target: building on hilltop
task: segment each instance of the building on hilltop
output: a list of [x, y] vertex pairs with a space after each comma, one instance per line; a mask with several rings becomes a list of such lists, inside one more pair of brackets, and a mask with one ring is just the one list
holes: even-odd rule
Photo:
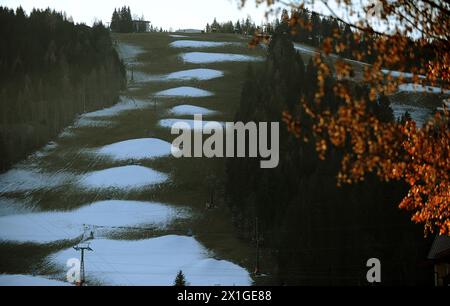
[[150, 26], [151, 22], [150, 21], [140, 20], [133, 20], [133, 26], [134, 32], [139, 32], [137, 33], [144, 32], [149, 32], [150, 30]]

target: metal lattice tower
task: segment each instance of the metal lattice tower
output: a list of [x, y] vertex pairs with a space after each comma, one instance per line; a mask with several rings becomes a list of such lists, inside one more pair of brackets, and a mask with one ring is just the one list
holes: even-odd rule
[[79, 286], [83, 286], [85, 282], [85, 275], [84, 256], [84, 252], [85, 250], [90, 251], [94, 251], [90, 248], [89, 244], [84, 244], [86, 245], [78, 245], [73, 247], [76, 251], [80, 251], [81, 252], [80, 269], [80, 278], [78, 283], [76, 284]]

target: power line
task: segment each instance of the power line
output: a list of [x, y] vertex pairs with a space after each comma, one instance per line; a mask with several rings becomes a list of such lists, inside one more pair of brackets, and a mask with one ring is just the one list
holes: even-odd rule
[[[99, 264], [105, 264], [109, 266], [113, 271], [119, 275], [121, 275], [123, 279], [124, 279], [126, 284], [131, 284], [132, 282], [124, 275], [118, 271], [117, 270], [111, 262], [107, 261], [104, 257], [99, 254], [98, 255], [94, 255], [99, 258], [102, 262], [99, 262]], [[102, 271], [101, 269], [100, 271]]]

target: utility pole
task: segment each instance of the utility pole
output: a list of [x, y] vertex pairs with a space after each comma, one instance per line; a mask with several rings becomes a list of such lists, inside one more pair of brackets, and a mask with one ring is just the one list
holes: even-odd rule
[[85, 250], [90, 251], [94, 251], [90, 248], [89, 244], [85, 244], [87, 245], [78, 245], [73, 247], [76, 251], [80, 251], [81, 252], [80, 271], [80, 278], [78, 282], [77, 281], [77, 286], [83, 286], [85, 282], [85, 276], [84, 257], [84, 252]]
[[87, 112], [86, 111], [86, 83], [87, 82], [83, 81], [83, 91], [82, 95], [83, 105], [83, 113]]
[[134, 67], [135, 66], [131, 65], [131, 81], [133, 84], [134, 80]]
[[260, 263], [259, 244], [260, 240], [259, 233], [258, 221], [258, 217], [255, 217], [255, 233], [256, 251], [256, 259], [254, 275], [259, 275], [260, 273]]

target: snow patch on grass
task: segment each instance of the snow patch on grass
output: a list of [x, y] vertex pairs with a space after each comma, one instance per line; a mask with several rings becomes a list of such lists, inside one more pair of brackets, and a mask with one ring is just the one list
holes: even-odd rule
[[32, 154], [31, 155], [32, 158], [41, 158], [46, 156], [52, 151], [58, 147], [58, 145], [56, 142], [52, 141], [49, 142], [49, 143], [44, 146], [44, 147], [37, 151]]
[[[188, 125], [190, 129], [195, 130], [199, 130], [203, 129], [206, 124], [210, 122], [216, 122], [214, 121], [208, 121], [202, 120], [200, 125], [200, 121], [195, 120], [191, 119], [177, 119], [169, 118], [167, 119], [163, 119], [158, 122], [159, 126], [163, 127], [164, 128], [172, 128], [173, 124], [181, 122], [184, 123]], [[222, 122], [217, 122], [223, 126], [225, 124]]]
[[68, 126], [70, 127], [66, 127], [58, 136], [58, 138], [67, 138], [74, 137], [75, 135], [74, 130], [73, 132], [72, 127]]
[[190, 115], [192, 116], [196, 114], [207, 115], [211, 115], [217, 113], [216, 111], [210, 110], [206, 108], [196, 106], [192, 105], [179, 105], [174, 107], [169, 110], [169, 113], [177, 116]]
[[69, 182], [74, 178], [74, 175], [70, 173], [62, 171], [53, 173], [45, 172], [36, 169], [18, 168], [14, 168], [0, 175], [0, 193], [32, 191], [42, 189], [51, 189], [60, 186]]
[[41, 243], [51, 243], [64, 240], [70, 240], [83, 237], [87, 233], [93, 232], [94, 235], [111, 233], [125, 231], [124, 227], [129, 227], [150, 226], [156, 229], [163, 229], [167, 226], [175, 219], [187, 217], [188, 213], [185, 209], [178, 209], [159, 203], [134, 201], [116, 200], [107, 200], [93, 203], [72, 211], [54, 211], [19, 214], [0, 217], [0, 240], [5, 241]]
[[113, 106], [90, 112], [82, 114], [74, 121], [73, 125], [67, 127], [60, 133], [58, 137], [61, 138], [71, 137], [75, 136], [74, 129], [78, 128], [89, 127], [113, 127], [116, 123], [111, 120], [107, 120], [107, 118], [112, 117], [119, 116], [122, 112], [129, 111], [149, 107], [150, 103], [142, 100], [136, 100], [128, 98], [121, 97], [119, 102]]
[[71, 284], [57, 280], [50, 279], [42, 276], [23, 275], [15, 274], [17, 275], [0, 274], [0, 286], [71, 286]]
[[170, 47], [177, 48], [209, 48], [226, 46], [233, 45], [240, 45], [240, 43], [230, 42], [224, 42], [206, 41], [186, 40], [179, 40], [173, 42], [169, 44]]
[[[305, 53], [311, 55], [315, 55], [320, 53], [324, 53], [318, 49], [302, 44], [298, 43], [294, 43], [294, 49], [303, 53]], [[381, 69], [382, 74], [388, 74], [396, 78], [413, 78], [414, 74], [413, 73], [397, 71], [385, 69]], [[369, 66], [370, 64], [360, 61], [344, 58], [343, 57], [336, 54], [330, 54], [330, 56], [336, 59], [342, 59], [346, 61], [364, 66]], [[418, 75], [419, 78], [423, 79], [426, 77], [423, 75]]]
[[116, 49], [118, 53], [120, 58], [125, 62], [130, 63], [135, 62], [136, 57], [141, 54], [145, 52], [143, 48], [133, 45], [121, 43], [117, 43]]
[[294, 49], [301, 52], [306, 53], [313, 55], [320, 53], [315, 49], [313, 47], [309, 47], [299, 43], [294, 43]]
[[123, 141], [111, 144], [103, 147], [94, 151], [96, 154], [106, 156], [114, 160], [133, 160], [152, 159], [158, 157], [166, 156], [171, 154], [171, 144], [165, 141], [159, 139], [153, 138], [144, 138], [140, 139], [135, 139]]
[[144, 108], [149, 106], [149, 103], [141, 100], [137, 100], [121, 97], [120, 102], [110, 107], [95, 111], [83, 114], [80, 118], [106, 117], [111, 117], [116, 116], [125, 111], [140, 109]]
[[[94, 279], [105, 285], [162, 285], [169, 286], [173, 284], [178, 271], [182, 270], [189, 285], [243, 285], [247, 286], [253, 284], [248, 271], [237, 265], [227, 261], [208, 258], [208, 252], [198, 241], [191, 237], [171, 235], [156, 238], [134, 241], [103, 240], [93, 240], [89, 246], [93, 249], [92, 256], [86, 256], [86, 266], [90, 266], [86, 273], [88, 279]], [[79, 256], [73, 248], [69, 248], [48, 257], [51, 262], [64, 269], [67, 259]]]
[[83, 188], [92, 189], [111, 189], [134, 190], [139, 189], [153, 185], [162, 183], [168, 180], [168, 176], [165, 174], [142, 166], [130, 165], [131, 166], [116, 167], [92, 172], [84, 175], [79, 179], [79, 183]]
[[169, 74], [164, 77], [166, 80], [207, 80], [221, 77], [225, 74], [222, 71], [210, 69], [205, 69], [201, 68], [199, 69], [193, 69], [180, 71], [172, 73]]
[[192, 87], [184, 86], [185, 87], [180, 87], [169, 89], [162, 91], [156, 93], [155, 96], [159, 96], [178, 97], [205, 97], [214, 95], [211, 92], [204, 90]]
[[442, 90], [441, 88], [437, 87], [430, 86], [426, 86], [419, 84], [409, 83], [405, 83], [407, 84], [400, 84], [398, 88], [400, 92], [415, 92], [424, 93], [422, 92], [439, 94], [441, 93], [446, 94], [450, 94], [450, 90]]
[[187, 52], [189, 53], [184, 53], [180, 55], [181, 59], [185, 62], [198, 64], [203, 63], [226, 62], [241, 62], [260, 61], [264, 59], [262, 57], [252, 56], [239, 54], [219, 53], [195, 52]]
[[[393, 77], [400, 78], [400, 77], [405, 78], [413, 78], [414, 74], [409, 72], [405, 72], [397, 71], [392, 70], [382, 69], [382, 73], [390, 75]], [[418, 75], [419, 78], [423, 79], [426, 77], [423, 75]]]
[[[210, 69], [189, 69], [191, 70], [186, 70], [175, 72], [169, 74], [163, 75], [153, 75], [141, 72], [134, 72], [133, 77], [133, 81], [136, 86], [138, 86], [142, 83], [148, 82], [163, 81], [179, 81], [196, 80], [200, 81], [213, 79], [221, 77], [225, 74], [222, 71]], [[131, 72], [129, 78], [131, 80]]]
[[431, 114], [430, 110], [427, 109], [423, 107], [414, 106], [410, 105], [395, 103], [391, 103], [390, 107], [392, 108], [395, 118], [398, 119], [402, 117], [402, 115], [404, 115], [406, 111], [410, 114], [411, 118], [411, 119], [415, 121], [418, 127], [422, 127], [428, 120]]
[[96, 119], [85, 117], [81, 117], [77, 119], [74, 124], [73, 127], [77, 128], [84, 127], [108, 127], [114, 125], [114, 123], [108, 120]]

